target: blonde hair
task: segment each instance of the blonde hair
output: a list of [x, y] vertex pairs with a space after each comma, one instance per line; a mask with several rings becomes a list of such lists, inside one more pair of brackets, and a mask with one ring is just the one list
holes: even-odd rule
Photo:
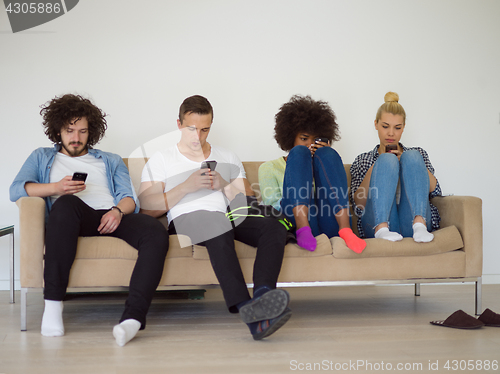
[[385, 103], [380, 106], [377, 112], [375, 121], [377, 122], [380, 120], [382, 113], [390, 113], [394, 115], [401, 115], [403, 118], [403, 124], [405, 124], [406, 114], [404, 108], [398, 103], [399, 99], [399, 95], [394, 92], [387, 92], [384, 98]]

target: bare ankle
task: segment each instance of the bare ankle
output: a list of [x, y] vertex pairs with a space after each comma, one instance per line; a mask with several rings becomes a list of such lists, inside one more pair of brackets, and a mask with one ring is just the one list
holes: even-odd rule
[[413, 221], [413, 224], [420, 223], [424, 224], [425, 225], [426, 223], [423, 217], [421, 216], [416, 216]]
[[388, 223], [386, 222], [384, 222], [380, 224], [375, 227], [375, 233], [377, 233], [380, 229], [384, 228], [388, 228]]

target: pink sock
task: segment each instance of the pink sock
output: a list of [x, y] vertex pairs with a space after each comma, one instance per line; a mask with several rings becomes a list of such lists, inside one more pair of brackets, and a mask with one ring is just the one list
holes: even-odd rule
[[315, 238], [312, 234], [310, 226], [306, 226], [301, 228], [296, 231], [297, 244], [301, 247], [305, 249], [310, 251], [314, 251], [316, 249], [317, 243]]
[[366, 246], [366, 242], [362, 239], [361, 239], [354, 234], [351, 228], [346, 227], [346, 228], [341, 229], [339, 232], [339, 236], [345, 241], [347, 246], [352, 250], [357, 253], [362, 253]]

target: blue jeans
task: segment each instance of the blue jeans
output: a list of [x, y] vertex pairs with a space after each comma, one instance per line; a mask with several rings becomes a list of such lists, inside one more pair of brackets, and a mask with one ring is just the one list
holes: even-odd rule
[[[432, 231], [431, 212], [429, 198], [429, 175], [421, 154], [416, 150], [411, 150], [403, 153], [399, 161], [395, 155], [386, 153], [380, 155], [374, 165], [371, 176], [367, 202], [361, 219], [364, 232], [367, 238], [373, 238], [375, 233], [375, 227], [384, 222], [388, 222], [389, 230], [400, 233], [404, 237], [413, 237], [413, 221], [416, 216], [421, 216], [425, 219], [428, 231]], [[396, 200], [398, 181], [400, 182], [401, 192], [399, 205]]]
[[295, 225], [295, 220], [292, 209], [302, 204], [309, 208], [309, 223], [314, 236], [324, 233], [329, 237], [338, 236], [339, 227], [335, 215], [341, 210], [348, 207], [348, 196], [347, 179], [341, 157], [333, 148], [327, 147], [318, 148], [313, 158], [309, 149], [305, 146], [300, 145], [294, 147], [288, 155], [283, 184], [283, 196], [281, 202], [281, 210]]

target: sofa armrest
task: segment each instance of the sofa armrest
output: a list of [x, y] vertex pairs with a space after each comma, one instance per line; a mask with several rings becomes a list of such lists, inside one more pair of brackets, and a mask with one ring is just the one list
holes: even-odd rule
[[480, 198], [471, 196], [440, 196], [432, 199], [431, 201], [438, 209], [441, 216], [441, 227], [445, 227], [455, 225], [461, 233], [464, 245], [463, 249], [466, 253], [466, 276], [471, 277], [482, 276], [483, 257], [483, 241], [482, 208], [482, 201]]
[[36, 197], [21, 197], [16, 203], [19, 208], [20, 246], [20, 280], [22, 288], [39, 288], [43, 287], [43, 269], [44, 247], [45, 225], [45, 202], [42, 198]]

